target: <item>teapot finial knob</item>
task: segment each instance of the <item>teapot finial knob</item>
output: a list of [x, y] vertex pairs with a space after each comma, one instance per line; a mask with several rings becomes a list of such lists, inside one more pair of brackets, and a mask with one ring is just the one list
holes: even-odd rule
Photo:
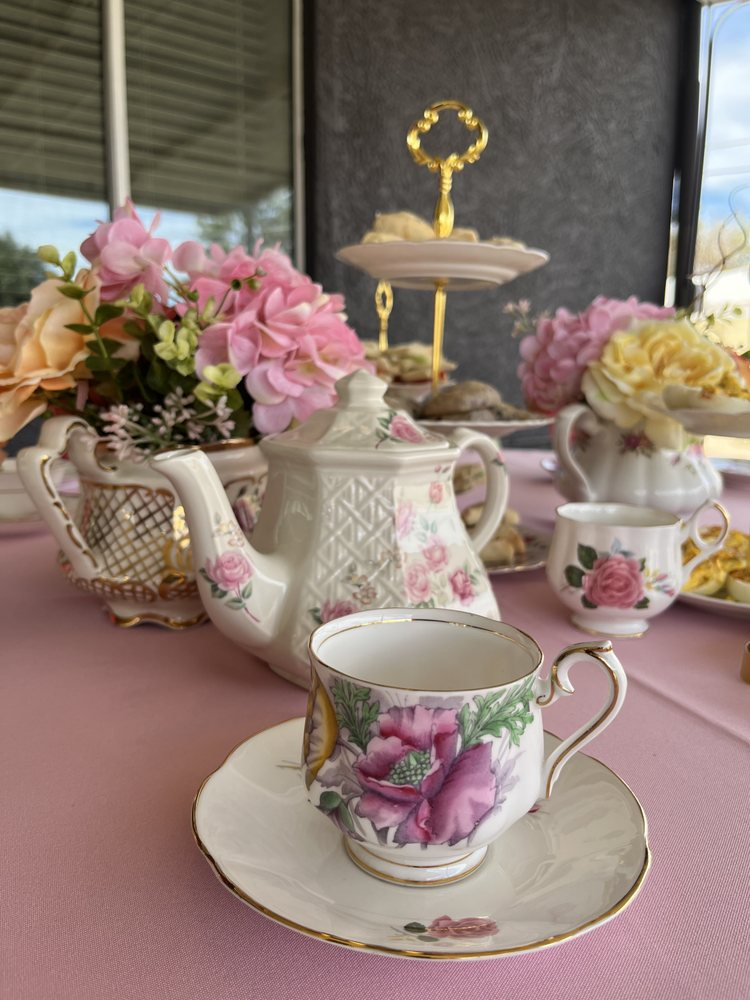
[[355, 407], [359, 409], [382, 409], [384, 405], [383, 398], [388, 388], [387, 383], [363, 369], [359, 369], [337, 381], [335, 388], [338, 395], [339, 408]]

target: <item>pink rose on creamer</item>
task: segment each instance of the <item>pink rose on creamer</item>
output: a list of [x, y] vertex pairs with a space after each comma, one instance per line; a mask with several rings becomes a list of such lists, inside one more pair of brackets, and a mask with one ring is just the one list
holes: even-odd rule
[[213, 563], [208, 559], [204, 570], [210, 580], [223, 590], [228, 591], [240, 588], [249, 581], [253, 573], [252, 565], [244, 554], [232, 551], [221, 554]]
[[470, 578], [464, 569], [458, 569], [448, 576], [454, 595], [459, 598], [462, 604], [466, 604], [471, 602], [475, 596], [475, 590]]
[[391, 437], [403, 441], [411, 443], [422, 443], [424, 440], [424, 435], [409, 419], [402, 414], [396, 413], [392, 419], [388, 430]]
[[585, 597], [591, 603], [597, 606], [624, 608], [631, 608], [644, 597], [644, 588], [639, 559], [614, 554], [596, 558], [591, 570], [583, 575], [582, 584]]
[[357, 609], [353, 603], [345, 600], [335, 602], [325, 601], [321, 607], [320, 612], [320, 620], [322, 624], [338, 618], [354, 613]]
[[424, 564], [419, 563], [409, 566], [405, 575], [405, 587], [410, 600], [418, 603], [425, 601], [429, 598], [431, 590], [431, 585], [427, 567]]
[[454, 920], [445, 915], [434, 919], [427, 929], [429, 934], [439, 938], [455, 937], [462, 938], [485, 937], [497, 933], [498, 928], [495, 922], [488, 918], [478, 917], [471, 917]]
[[429, 544], [422, 549], [422, 555], [430, 569], [435, 573], [447, 565], [448, 561], [448, 554], [446, 545], [437, 538], [433, 538]]

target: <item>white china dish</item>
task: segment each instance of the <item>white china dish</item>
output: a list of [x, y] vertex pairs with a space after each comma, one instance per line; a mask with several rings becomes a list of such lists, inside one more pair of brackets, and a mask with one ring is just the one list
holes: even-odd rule
[[526, 545], [526, 551], [521, 557], [512, 563], [494, 563], [490, 561], [484, 560], [485, 569], [492, 576], [523, 572], [544, 568], [548, 556], [551, 542], [551, 536], [519, 525], [516, 529], [522, 537]]
[[552, 418], [542, 417], [536, 417], [525, 420], [460, 421], [418, 420], [419, 427], [437, 433], [446, 433], [459, 429], [467, 429], [499, 439], [522, 430], [533, 430], [547, 426], [552, 423]]
[[678, 596], [678, 601], [703, 611], [731, 618], [750, 620], [750, 604], [683, 591]]
[[722, 476], [726, 485], [742, 487], [747, 487], [750, 482], [750, 460], [741, 459], [711, 458], [711, 464]]
[[435, 239], [417, 242], [401, 241], [349, 245], [339, 250], [336, 256], [339, 260], [356, 267], [378, 280], [387, 280], [395, 287], [413, 289], [434, 289], [436, 280], [442, 281], [446, 290], [475, 290], [504, 284], [547, 263], [550, 255], [539, 249], [514, 247], [482, 242], [473, 243], [444, 239]]
[[[578, 753], [563, 771], [551, 797], [493, 844], [483, 867], [462, 882], [425, 891], [378, 882], [354, 866], [345, 853], [340, 832], [308, 803], [299, 765], [304, 719], [293, 719], [264, 731], [241, 744], [201, 786], [193, 807], [193, 829], [199, 846], [225, 887], [268, 918], [315, 938], [346, 947], [408, 958], [445, 960], [496, 957], [548, 947], [585, 932], [613, 918], [631, 902], [643, 884], [650, 863], [646, 819], [638, 800], [616, 774], [594, 759]], [[548, 752], [560, 741], [545, 733], [545, 748]]]

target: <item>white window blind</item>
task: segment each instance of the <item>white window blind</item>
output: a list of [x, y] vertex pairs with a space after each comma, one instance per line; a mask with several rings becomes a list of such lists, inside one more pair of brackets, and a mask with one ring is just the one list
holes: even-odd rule
[[24, 0], [24, 3], [0, 2], [0, 187], [101, 200], [105, 197], [105, 167], [102, 89], [101, 34], [99, 0]]
[[160, 0], [125, 0], [125, 23], [128, 111], [132, 194], [137, 203], [210, 214], [236, 210], [251, 217], [254, 205], [277, 190], [291, 188], [291, 122], [290, 3], [285, 0]]

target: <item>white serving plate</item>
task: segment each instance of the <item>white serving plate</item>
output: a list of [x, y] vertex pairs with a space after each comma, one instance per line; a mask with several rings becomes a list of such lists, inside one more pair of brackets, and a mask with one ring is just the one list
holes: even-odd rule
[[447, 290], [473, 290], [502, 285], [547, 263], [550, 255], [542, 250], [531, 248], [517, 248], [484, 242], [472, 243], [442, 239], [435, 239], [417, 242], [399, 241], [350, 245], [340, 249], [336, 255], [339, 260], [356, 267], [378, 280], [387, 280], [395, 287], [413, 289], [434, 289], [436, 280], [444, 281]]

